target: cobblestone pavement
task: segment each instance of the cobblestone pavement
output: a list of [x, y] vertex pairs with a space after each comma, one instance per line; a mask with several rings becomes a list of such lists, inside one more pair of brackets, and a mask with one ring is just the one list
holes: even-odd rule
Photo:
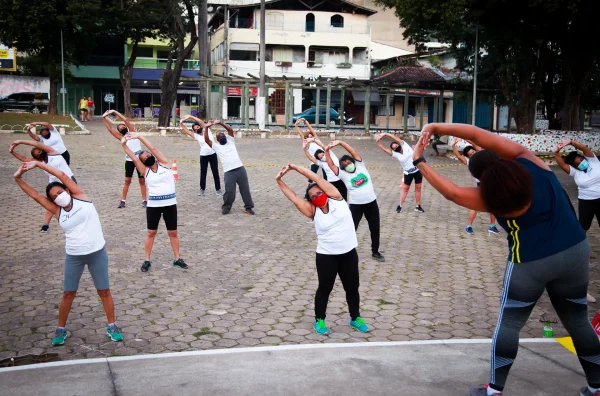
[[[318, 284], [314, 262], [316, 239], [313, 226], [279, 191], [274, 178], [280, 166], [288, 162], [307, 165], [299, 139], [242, 139], [236, 144], [248, 171], [257, 216], [245, 216], [239, 194], [231, 214], [224, 217], [209, 174], [207, 196], [198, 198], [199, 182], [198, 143], [186, 137], [154, 137], [150, 140], [171, 159], [177, 158], [181, 180], [177, 182], [181, 252], [191, 268], [185, 271], [171, 267], [172, 253], [162, 222], [154, 249], [152, 271], [142, 274], [139, 269], [144, 257], [145, 215], [138, 186], [133, 182], [125, 209], [117, 209], [123, 178], [123, 151], [97, 120], [90, 125], [93, 135], [64, 137], [72, 158], [72, 170], [99, 211], [110, 260], [111, 288], [116, 301], [117, 321], [126, 337], [123, 343], [108, 342], [104, 335], [106, 320], [90, 277], [86, 270], [67, 325], [73, 336], [63, 346], [52, 348], [50, 342], [56, 324], [63, 279], [64, 235], [54, 219], [47, 234], [38, 233], [45, 212], [22, 193], [11, 177], [18, 165], [8, 152], [9, 142], [27, 135], [0, 135], [0, 176], [3, 186], [0, 193], [4, 211], [0, 236], [0, 358], [31, 353], [57, 352], [67, 359], [262, 345], [331, 342], [382, 341], [491, 337], [495, 326], [506, 257], [506, 235], [487, 236], [487, 215], [478, 215], [474, 237], [464, 233], [468, 211], [449, 202], [424, 182], [423, 214], [413, 212], [414, 197], [411, 191], [402, 214], [395, 213], [401, 177], [400, 165], [377, 148], [373, 140], [350, 140], [371, 169], [382, 217], [381, 251], [387, 258], [383, 264], [370, 259], [370, 235], [365, 220], [358, 229], [361, 285], [361, 312], [372, 330], [364, 335], [350, 329], [343, 288], [338, 280], [330, 299], [327, 321], [332, 332], [329, 336], [317, 336], [312, 329], [314, 293]], [[474, 184], [466, 168], [449, 159], [428, 157], [441, 173], [461, 185]], [[542, 324], [539, 317], [557, 318], [545, 295], [520, 335], [524, 337], [542, 337]], [[590, 234], [593, 251], [591, 293], [600, 293], [597, 252], [600, 235], [596, 227]], [[27, 173], [26, 179], [42, 192], [47, 178], [38, 170]], [[302, 194], [306, 183], [296, 174], [285, 177], [289, 185]], [[575, 202], [577, 189], [569, 176], [557, 173]], [[556, 336], [566, 334], [560, 324], [554, 324]]]

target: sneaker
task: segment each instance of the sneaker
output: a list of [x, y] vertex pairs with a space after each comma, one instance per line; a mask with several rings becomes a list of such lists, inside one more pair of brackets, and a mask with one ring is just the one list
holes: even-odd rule
[[141, 267], [141, 271], [144, 272], [148, 272], [151, 267], [151, 261], [145, 260]]
[[488, 230], [488, 233], [491, 234], [497, 235], [501, 233], [500, 232], [496, 226], [497, 225], [491, 225]]
[[198, 195], [200, 196], [204, 196], [205, 194], [205, 190], [202, 189], [200, 190]]
[[[474, 388], [470, 389], [469, 396], [487, 396], [487, 389], [489, 385], [481, 385], [481, 386]], [[494, 396], [502, 396], [502, 393], [494, 393]]]
[[106, 336], [108, 337], [113, 341], [118, 342], [123, 340], [123, 336], [120, 329], [118, 328], [116, 324], [112, 324], [114, 325], [110, 325], [107, 327]]
[[42, 226], [40, 230], [41, 233], [47, 233], [49, 229], [49, 225], [45, 224], [43, 225]]
[[402, 209], [402, 208], [399, 204], [396, 209], [397, 214], [398, 213], [401, 213]]
[[147, 200], [143, 200], [142, 205], [145, 209], [147, 206]]
[[590, 294], [588, 292], [586, 298], [588, 303], [596, 303], [596, 299]]
[[322, 335], [327, 334], [330, 332], [329, 331], [324, 320], [323, 319], [319, 319], [314, 323], [313, 328], [315, 329], [316, 333]]
[[180, 258], [181, 259], [175, 260], [173, 262], [173, 266], [178, 267], [182, 269], [187, 269], [188, 267], [188, 266], [184, 261], [184, 260]]
[[377, 260], [380, 261], [385, 261], [385, 259], [383, 255], [382, 255], [378, 252], [376, 253], [372, 253], [372, 257]]
[[224, 194], [224, 192], [220, 189], [216, 191], [216, 195], [219, 196], [223, 196]]
[[251, 215], [255, 215], [255, 213], [252, 208], [247, 208], [249, 209], [245, 209], [244, 212], [245, 213]]
[[55, 346], [63, 345], [68, 337], [68, 335], [66, 329], [61, 329], [57, 328], [55, 331], [55, 335], [52, 341], [52, 345]]
[[593, 393], [590, 391], [588, 386], [585, 386], [581, 388], [580, 392], [580, 396], [600, 396], [600, 390], [597, 391]]
[[365, 322], [364, 321], [361, 317], [357, 317], [356, 320], [352, 321], [352, 319], [349, 323], [350, 327], [351, 327], [359, 331], [364, 333], [368, 331], [369, 329]]
[[222, 209], [222, 214], [225, 215], [226, 215], [230, 213], [230, 209], [224, 209], [226, 208]]
[[416, 211], [414, 212], [418, 212], [423, 213], [425, 212], [423, 208], [422, 209], [421, 205], [417, 205], [414, 210]]
[[468, 225], [466, 228], [466, 233], [471, 235], [475, 233], [474, 232], [472, 226]]
[[125, 208], [126, 204], [126, 202], [122, 200], [121, 200], [119, 205], [118, 207], [119, 209], [124, 208]]

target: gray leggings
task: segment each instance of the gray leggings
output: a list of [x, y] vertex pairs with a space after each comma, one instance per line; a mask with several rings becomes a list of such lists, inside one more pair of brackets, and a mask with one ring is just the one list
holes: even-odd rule
[[250, 209], [254, 207], [250, 191], [247, 173], [245, 167], [242, 166], [224, 173], [225, 192], [223, 198], [223, 202], [222, 209], [230, 210], [236, 198], [236, 183], [239, 187], [240, 193], [246, 209]]
[[84, 270], [86, 263], [91, 274], [96, 290], [105, 290], [109, 289], [108, 261], [108, 257], [105, 246], [103, 248], [95, 252], [85, 255], [72, 255], [66, 254], [64, 268], [64, 292], [72, 292], [78, 290], [79, 282]]
[[586, 297], [589, 280], [589, 269], [590, 247], [588, 239], [562, 252], [540, 260], [524, 263], [516, 263], [508, 262], [505, 275], [499, 317], [493, 339], [491, 355], [491, 372], [490, 387], [502, 391], [509, 372], [517, 354], [520, 331], [527, 321], [537, 301], [545, 289], [562, 323], [572, 338], [577, 354], [590, 386], [600, 389], [600, 342], [589, 320]]

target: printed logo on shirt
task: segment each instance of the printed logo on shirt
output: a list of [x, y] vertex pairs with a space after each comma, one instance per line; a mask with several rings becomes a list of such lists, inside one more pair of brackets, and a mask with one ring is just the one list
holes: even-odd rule
[[365, 174], [361, 173], [356, 176], [350, 180], [352, 187], [356, 188], [360, 188], [363, 187], [368, 184], [369, 179], [368, 178]]
[[76, 215], [82, 208], [81, 207], [72, 213], [67, 212], [62, 215], [62, 220], [63, 222]]

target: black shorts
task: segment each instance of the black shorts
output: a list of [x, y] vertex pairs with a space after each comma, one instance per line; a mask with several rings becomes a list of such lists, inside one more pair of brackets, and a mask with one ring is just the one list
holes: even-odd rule
[[66, 164], [70, 166], [70, 154], [68, 151], [68, 150], [61, 154], [61, 155], [65, 160]]
[[423, 179], [423, 177], [420, 171], [411, 174], [405, 175], [404, 174], [403, 182], [404, 184], [409, 186], [411, 185], [413, 180], [415, 181], [415, 184], [421, 184]]
[[167, 230], [177, 230], [177, 204], [163, 207], [146, 207], [147, 221], [147, 230], [157, 230], [162, 215], [166, 225]]
[[142, 178], [145, 176], [138, 171], [133, 162], [134, 161], [125, 161], [125, 167], [124, 165], [125, 173], [125, 177], [130, 179], [133, 175], [135, 169], [137, 172], [138, 178]]
[[579, 199], [579, 221], [583, 229], [586, 231], [591, 227], [594, 217], [595, 216], [600, 226], [600, 199], [591, 200], [587, 200]]

